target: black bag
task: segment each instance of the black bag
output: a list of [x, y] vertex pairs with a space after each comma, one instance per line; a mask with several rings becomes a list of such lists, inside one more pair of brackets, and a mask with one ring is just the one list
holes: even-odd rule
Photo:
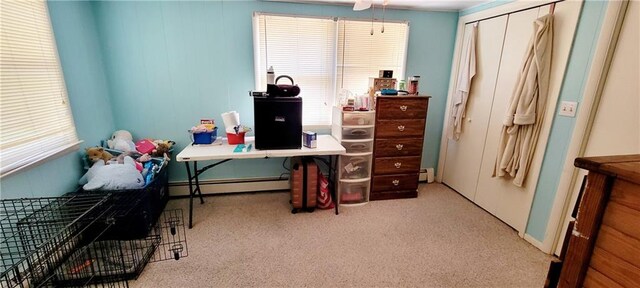
[[[296, 85], [295, 85], [293, 80], [290, 76], [284, 75], [280, 75], [282, 76], [277, 77], [275, 81], [276, 84], [267, 84], [267, 92], [270, 97], [293, 97], [298, 96], [300, 92], [300, 88]], [[279, 79], [286, 78], [290, 80], [292, 84], [277, 84]]]

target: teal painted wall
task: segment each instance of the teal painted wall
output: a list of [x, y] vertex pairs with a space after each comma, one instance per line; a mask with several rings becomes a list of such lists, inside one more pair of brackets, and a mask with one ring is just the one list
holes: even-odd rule
[[[325, 16], [370, 17], [370, 12], [355, 12], [345, 6], [294, 4], [260, 1], [156, 1], [128, 2], [103, 1], [92, 3], [109, 83], [115, 126], [132, 132], [135, 137], [150, 137], [176, 140], [178, 152], [189, 142], [187, 129], [203, 117], [211, 117], [221, 123], [220, 114], [230, 110], [239, 111], [242, 122], [253, 126], [253, 102], [246, 92], [253, 89], [254, 79], [252, 27], [252, 15], [254, 11]], [[422, 167], [436, 167], [457, 26], [458, 13], [388, 10], [385, 18], [410, 20], [410, 37], [408, 50], [407, 75], [422, 75], [421, 89], [433, 96], [430, 105]], [[208, 174], [204, 178], [232, 178], [278, 176], [285, 170], [281, 167], [281, 159], [232, 161], [216, 169], [216, 175]], [[184, 165], [170, 163], [171, 181], [186, 180]]]
[[[114, 129], [114, 124], [109, 97], [107, 82], [103, 67], [101, 54], [90, 2], [49, 2], [49, 11], [54, 30], [72, 111], [79, 138], [85, 141], [82, 146], [90, 146], [99, 144], [99, 140], [108, 137]], [[75, 189], [77, 182], [82, 172], [80, 152], [74, 152], [29, 169], [1, 179], [0, 184], [0, 198], [36, 197], [43, 196], [56, 196]]]
[[[576, 118], [558, 117], [556, 111], [543, 162], [530, 214], [526, 232], [537, 240], [542, 242], [545, 238], [545, 234], [551, 211], [558, 187], [568, 149], [575, 124]], [[558, 101], [574, 101], [581, 103], [584, 91], [593, 56], [608, 3], [604, 1], [586, 0], [583, 5], [572, 49], [560, 94]]]

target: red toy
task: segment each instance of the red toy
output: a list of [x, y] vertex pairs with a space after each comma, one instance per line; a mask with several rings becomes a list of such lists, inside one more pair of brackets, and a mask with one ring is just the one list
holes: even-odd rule
[[150, 154], [156, 147], [155, 143], [153, 143], [153, 141], [149, 139], [142, 139], [144, 140], [140, 140], [135, 143], [136, 150], [142, 154]]

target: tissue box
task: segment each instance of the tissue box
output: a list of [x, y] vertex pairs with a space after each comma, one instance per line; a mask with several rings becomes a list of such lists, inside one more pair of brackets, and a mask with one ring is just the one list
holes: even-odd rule
[[305, 131], [303, 131], [303, 144], [305, 147], [312, 148], [316, 148], [317, 146], [317, 133], [313, 132]]

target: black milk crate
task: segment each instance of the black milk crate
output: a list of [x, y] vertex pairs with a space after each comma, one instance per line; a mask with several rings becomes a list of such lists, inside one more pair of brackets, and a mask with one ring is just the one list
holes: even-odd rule
[[151, 182], [139, 189], [118, 190], [100, 191], [86, 191], [81, 188], [77, 191], [69, 194], [73, 195], [90, 194], [102, 195], [107, 194], [112, 195], [110, 199], [112, 205], [116, 206], [119, 213], [118, 217], [119, 221], [112, 226], [109, 231], [103, 235], [102, 239], [120, 240], [139, 239], [146, 237], [153, 228], [165, 207], [169, 199], [168, 186], [168, 169], [165, 164]]

